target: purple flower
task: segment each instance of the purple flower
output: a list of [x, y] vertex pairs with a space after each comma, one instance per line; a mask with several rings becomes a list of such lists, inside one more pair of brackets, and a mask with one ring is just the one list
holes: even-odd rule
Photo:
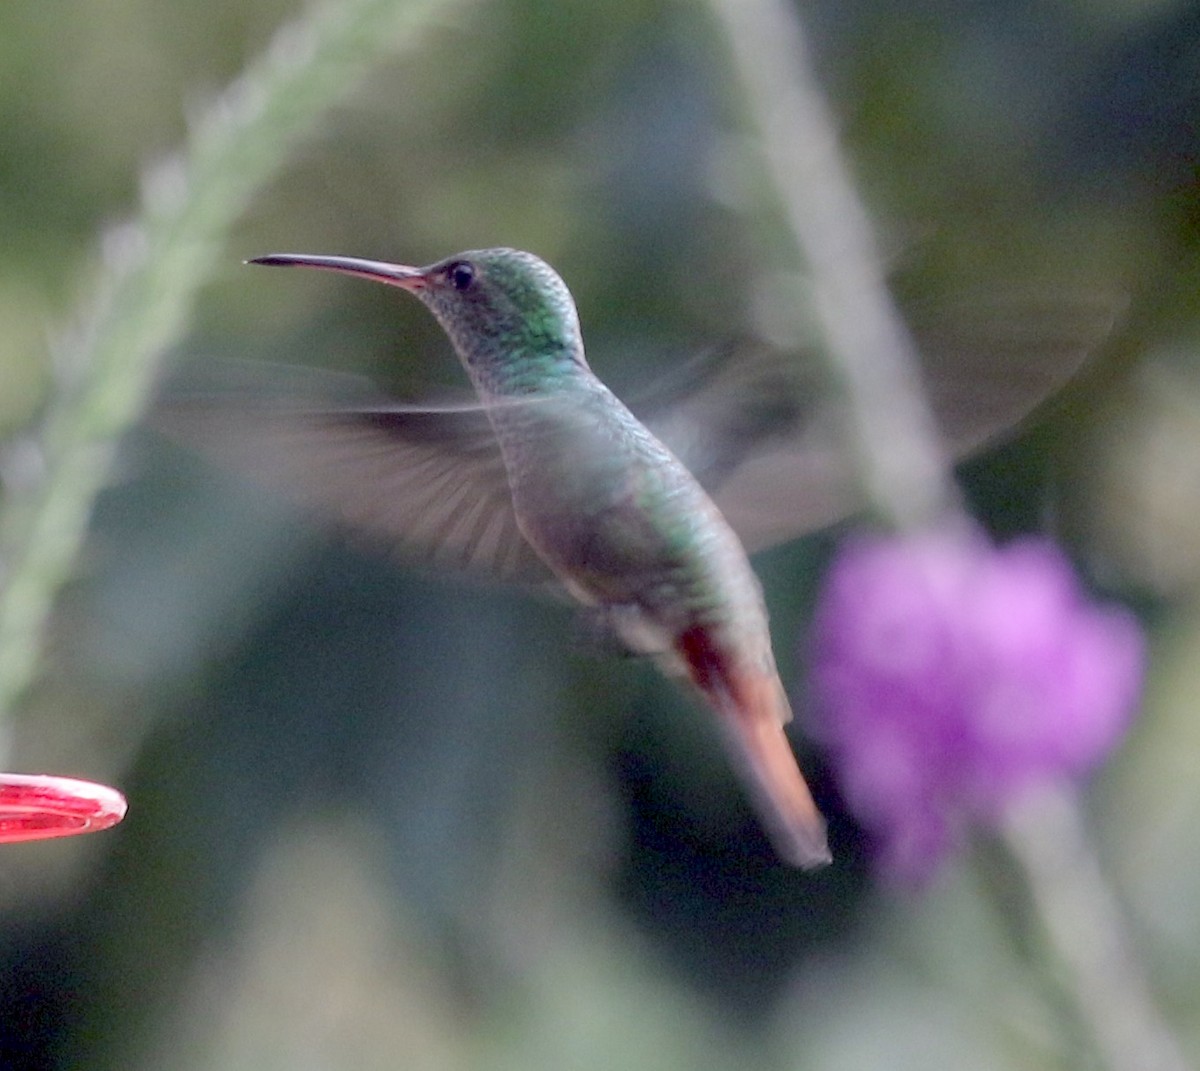
[[937, 532], [914, 538], [864, 537], [846, 544], [827, 577], [814, 620], [812, 678], [819, 736], [828, 744], [846, 802], [877, 841], [885, 870], [902, 879], [923, 879], [954, 848], [967, 824], [993, 822], [1027, 790], [1053, 780], [1079, 778], [1100, 763], [1117, 743], [1136, 710], [1143, 676], [1144, 642], [1138, 625], [1130, 612], [1089, 602], [1065, 556], [1050, 542], [1028, 537], [998, 550], [977, 533]]

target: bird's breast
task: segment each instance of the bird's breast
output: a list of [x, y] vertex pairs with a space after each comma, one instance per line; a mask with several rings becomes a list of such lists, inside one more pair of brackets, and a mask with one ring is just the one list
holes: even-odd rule
[[502, 410], [493, 422], [503, 451], [517, 520], [528, 542], [581, 601], [609, 605], [636, 604], [666, 626], [701, 620], [753, 623], [749, 631], [758, 634], [765, 619], [758, 584], [737, 539], [703, 489], [681, 463], [604, 387]]

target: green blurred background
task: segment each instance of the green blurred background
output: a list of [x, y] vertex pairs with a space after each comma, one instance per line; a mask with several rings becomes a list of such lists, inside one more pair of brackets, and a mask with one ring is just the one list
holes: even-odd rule
[[[581, 653], [564, 608], [419, 572], [326, 533], [302, 514], [145, 429], [129, 437], [53, 626], [44, 672], [12, 730], [11, 767], [95, 776], [127, 790], [131, 816], [118, 831], [82, 841], [6, 847], [0, 891], [0, 1066], [16, 1068], [1029, 1068], [1078, 1066], [1011, 885], [982, 852], [918, 892], [881, 888], [818, 752], [794, 735], [831, 822], [835, 867], [802, 875], [775, 863], [705, 722], [647, 667]], [[1100, 847], [1168, 1017], [1200, 1054], [1200, 613], [1200, 306], [1200, 8], [1186, 0], [816, 1], [800, 8], [899, 293], [922, 309], [1018, 292], [1128, 294], [1123, 320], [1088, 373], [1019, 437], [965, 466], [968, 496], [997, 535], [1050, 527], [1101, 591], [1134, 603], [1151, 630], [1153, 661], [1144, 717], [1089, 798]], [[766, 188], [717, 28], [702, 4], [645, 0], [515, 0], [464, 5], [404, 61], [382, 66], [315, 134], [243, 217], [170, 365], [198, 369], [232, 356], [355, 370], [405, 390], [462, 382], [452, 355], [424, 310], [384, 289], [318, 274], [250, 272], [240, 261], [273, 250], [328, 252], [424, 263], [463, 248], [502, 244], [531, 249], [558, 266], [577, 298], [593, 367], [617, 388], [647, 383], [691, 352], [779, 328], [778, 278], [798, 267]], [[302, 8], [279, 0], [6, 1], [0, 13], [0, 423], [10, 437], [34, 422], [53, 381], [54, 342], [93, 287], [106, 231], [136, 210], [140, 175], [185, 139], [188, 121]], [[782, 669], [802, 697], [804, 620], [834, 532], [760, 555]]]

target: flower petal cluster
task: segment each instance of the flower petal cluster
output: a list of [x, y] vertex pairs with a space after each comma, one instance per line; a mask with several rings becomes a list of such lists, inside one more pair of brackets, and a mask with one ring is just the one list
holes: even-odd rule
[[818, 736], [828, 744], [846, 802], [877, 841], [885, 869], [901, 879], [924, 878], [952, 850], [969, 824], [993, 822], [1028, 789], [1049, 781], [1080, 778], [1100, 763], [1117, 744], [1137, 709], [1144, 671], [1144, 639], [1132, 613], [1090, 601], [1064, 554], [1049, 541], [1028, 537], [998, 549], [978, 533], [937, 531], [910, 538], [870, 536], [848, 541], [827, 576], [813, 624], [812, 673]]

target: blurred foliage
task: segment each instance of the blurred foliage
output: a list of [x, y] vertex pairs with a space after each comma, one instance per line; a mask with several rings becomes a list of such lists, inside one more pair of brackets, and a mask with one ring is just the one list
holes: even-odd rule
[[[102, 499], [76, 580], [60, 604], [45, 673], [14, 729], [13, 767], [95, 775], [128, 790], [131, 816], [119, 831], [84, 842], [7, 847], [0, 1064], [10, 1068], [907, 1067], [1077, 1067], [1028, 937], [1008, 931], [1013, 905], [1002, 874], [965, 866], [918, 897], [877, 888], [819, 757], [796, 736], [831, 819], [837, 866], [813, 876], [776, 864], [727, 770], [711, 729], [645, 666], [592, 660], [576, 649], [565, 609], [402, 569], [327, 536], [297, 512], [144, 431], [124, 443], [120, 478]], [[1143, 721], [1093, 798], [1096, 828], [1171, 1018], [1200, 1053], [1200, 876], [1192, 843], [1200, 814], [1198, 554], [1200, 190], [1193, 122], [1200, 111], [1200, 13], [1187, 1], [815, 3], [803, 7], [835, 110], [904, 298], [929, 309], [965, 293], [1090, 289], [1129, 294], [1125, 321], [1090, 371], [1027, 434], [966, 466], [968, 496], [998, 534], [1052, 523], [1098, 584], [1135, 602], [1154, 628], [1155, 665]], [[765, 187], [714, 25], [703, 6], [676, 0], [508, 0], [460, 6], [417, 52], [382, 67], [314, 133], [242, 218], [174, 361], [200, 367], [228, 355], [359, 370], [406, 389], [461, 380], [443, 339], [424, 311], [384, 290], [316, 274], [249, 273], [241, 259], [282, 248], [425, 262], [458, 249], [502, 243], [532, 249], [557, 265], [577, 296], [593, 366], [614, 385], [634, 388], [691, 351], [770, 328], [774, 276], [797, 269]], [[0, 11], [0, 227], [6, 256], [0, 275], [0, 425], [13, 431], [34, 419], [53, 380], [46, 343], [93, 285], [103, 231], [132, 212], [144, 170], [183, 141], [188, 123], [300, 7], [279, 1], [8, 3]], [[803, 676], [796, 652], [827, 536], [759, 557], [784, 673]]]

